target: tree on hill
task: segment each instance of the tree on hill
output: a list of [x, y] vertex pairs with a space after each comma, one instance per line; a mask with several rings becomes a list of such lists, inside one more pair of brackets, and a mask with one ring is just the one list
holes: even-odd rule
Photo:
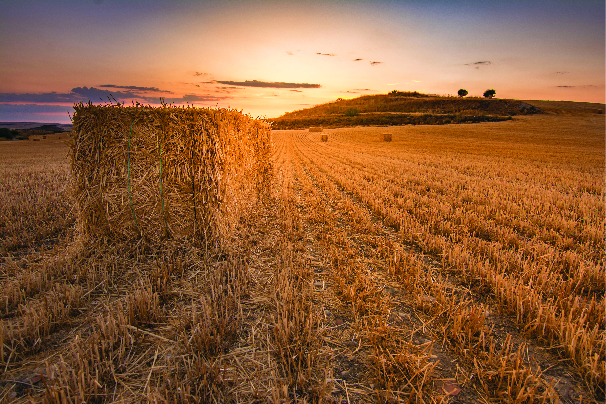
[[483, 95], [486, 98], [492, 98], [496, 95], [496, 91], [493, 89], [489, 89], [485, 91]]
[[468, 95], [468, 91], [465, 89], [461, 89], [458, 91], [458, 95], [461, 97], [466, 97], [464, 96]]

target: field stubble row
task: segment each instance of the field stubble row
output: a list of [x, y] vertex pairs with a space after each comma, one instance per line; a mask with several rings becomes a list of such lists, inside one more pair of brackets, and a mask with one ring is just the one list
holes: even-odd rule
[[304, 157], [299, 149], [297, 158], [304, 162], [299, 165], [300, 181], [311, 208], [309, 233], [315, 226], [319, 244], [308, 248], [322, 251], [332, 270], [330, 283], [349, 314], [345, 314], [359, 338], [357, 351], [363, 352], [357, 360], [350, 351], [349, 360], [367, 364], [366, 378], [350, 379], [349, 369], [345, 371], [347, 382], [364, 387], [380, 400], [411, 400], [415, 402], [441, 402], [449, 395], [457, 395], [457, 402], [476, 402], [482, 399], [512, 402], [542, 402], [553, 400], [564, 390], [562, 381], [555, 387], [543, 378], [541, 371], [525, 352], [529, 350], [525, 343], [512, 343], [511, 335], [497, 332], [488, 327], [487, 308], [474, 302], [466, 288], [453, 287], [452, 280], [446, 282], [424, 259], [422, 253], [400, 243], [396, 233], [378, 222], [367, 209], [341, 190], [335, 183]]
[[[513, 315], [521, 330], [546, 346], [553, 347], [570, 360], [598, 396], [603, 394], [604, 367], [603, 240], [603, 174], [599, 168], [603, 163], [603, 142], [598, 121], [592, 132], [575, 133], [571, 122], [560, 122], [564, 146], [550, 143], [556, 136], [544, 126], [541, 138], [541, 122], [521, 122], [536, 126], [527, 138], [517, 122], [518, 127], [500, 128], [491, 124], [467, 130], [463, 128], [444, 129], [430, 135], [422, 128], [400, 130], [400, 143], [386, 145], [375, 141], [378, 129], [338, 130], [330, 133], [331, 142], [324, 143], [305, 132], [281, 132], [280, 136], [295, 138], [301, 153], [309, 160], [305, 164], [316, 166], [342, 189], [354, 195], [387, 224], [398, 230], [402, 240], [418, 245], [427, 253], [440, 257], [445, 267], [478, 293], [492, 295], [502, 314]], [[513, 173], [528, 170], [527, 182], [503, 175], [510, 166]], [[497, 149], [487, 147], [501, 139], [505, 132], [509, 137], [503, 154]], [[562, 146], [577, 155], [576, 165], [568, 158], [556, 157]], [[575, 216], [574, 233], [566, 233], [566, 221], [570, 215]], [[515, 222], [523, 222], [531, 231], [522, 232], [515, 228]], [[460, 143], [461, 138], [477, 141], [472, 153], [468, 152], [474, 145]], [[436, 148], [435, 144], [450, 142], [452, 147]], [[515, 159], [510, 154], [509, 149], [519, 149]], [[493, 214], [506, 211], [498, 221]], [[544, 236], [551, 233], [559, 236], [555, 240]], [[566, 182], [576, 176], [584, 181]], [[542, 207], [532, 208], [535, 203], [543, 203]], [[532, 167], [542, 166], [535, 174]], [[516, 215], [516, 207], [525, 215]], [[468, 170], [463, 177], [458, 173]]]
[[[318, 135], [297, 131], [273, 132], [273, 188], [221, 252], [205, 254], [183, 240], [154, 250], [142, 243], [127, 246], [83, 245], [73, 240], [71, 202], [64, 192], [69, 183], [65, 144], [10, 143], [0, 149], [15, 162], [2, 165], [9, 226], [0, 229], [2, 299], [0, 343], [0, 400], [62, 402], [183, 402], [226, 401], [373, 402], [377, 401], [448, 402], [455, 394], [457, 401], [543, 402], [600, 400], [604, 393], [604, 241], [603, 120], [585, 117], [583, 131], [578, 131], [578, 117], [532, 116], [502, 123], [391, 128], [395, 139], [390, 145], [376, 140], [383, 127], [328, 130], [329, 142], [321, 143]], [[30, 182], [25, 184], [14, 169], [19, 164], [29, 166]]]

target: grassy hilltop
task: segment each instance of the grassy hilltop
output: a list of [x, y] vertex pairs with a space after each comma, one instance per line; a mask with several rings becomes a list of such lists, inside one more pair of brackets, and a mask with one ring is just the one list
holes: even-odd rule
[[290, 129], [303, 128], [311, 126], [321, 126], [329, 128], [340, 127], [384, 125], [472, 123], [478, 122], [509, 120], [512, 115], [542, 113], [541, 109], [522, 101], [501, 99], [493, 99], [473, 97], [468, 98], [436, 96], [412, 92], [393, 91], [387, 94], [369, 95], [347, 100], [339, 98], [335, 101], [319, 105], [314, 107], [287, 113], [277, 118], [269, 119], [274, 129]]

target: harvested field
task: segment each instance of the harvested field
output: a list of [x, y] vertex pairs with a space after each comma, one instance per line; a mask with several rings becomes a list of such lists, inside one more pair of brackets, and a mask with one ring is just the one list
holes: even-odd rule
[[[233, 236], [211, 250], [173, 236], [152, 244], [136, 239], [127, 243], [76, 236], [72, 198], [64, 191], [69, 185], [68, 146], [58, 142], [0, 142], [2, 204], [10, 208], [0, 234], [2, 296], [0, 327], [0, 402], [264, 402], [565, 403], [604, 401], [604, 195], [604, 115], [563, 113], [513, 117], [510, 121], [462, 125], [390, 127], [392, 142], [382, 142], [386, 127], [323, 129], [330, 142], [307, 130], [272, 131], [271, 187], [236, 224]], [[27, 168], [24, 184], [17, 167]]]

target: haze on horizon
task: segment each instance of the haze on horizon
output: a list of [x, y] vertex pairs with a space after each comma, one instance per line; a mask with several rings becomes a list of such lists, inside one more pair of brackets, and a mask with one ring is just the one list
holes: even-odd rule
[[0, 121], [27, 121], [69, 123], [68, 113], [75, 101], [107, 102], [109, 94], [118, 101], [158, 104], [161, 97], [169, 103], [238, 108], [254, 116], [275, 117], [287, 112], [342, 98], [400, 90], [454, 96], [461, 87], [468, 90], [470, 96], [480, 96], [487, 88], [494, 88], [499, 98], [605, 102], [605, 5], [603, 0], [567, 1], [552, 0], [500, 1], [489, 0], [381, 1], [203, 1], [138, 0], [126, 2], [115, 0], [3, 0], [0, 4]]

